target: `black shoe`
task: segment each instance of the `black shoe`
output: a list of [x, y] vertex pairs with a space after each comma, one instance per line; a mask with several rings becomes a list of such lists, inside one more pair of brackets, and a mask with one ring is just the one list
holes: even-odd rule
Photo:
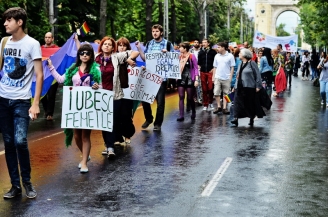
[[222, 108], [221, 107], [217, 108], [214, 112], [213, 110], [213, 114], [219, 114], [217, 113], [222, 112]]
[[148, 128], [151, 123], [152, 122], [148, 122], [147, 119], [142, 126], [143, 130], [144, 129]]
[[37, 192], [36, 191], [32, 185], [31, 183], [23, 183], [24, 189], [25, 187], [26, 195], [27, 197], [31, 199], [35, 198], [37, 196]]
[[223, 114], [230, 114], [230, 111], [227, 109], [223, 109]]
[[238, 118], [235, 118], [230, 122], [236, 126], [238, 126]]
[[254, 119], [251, 118], [249, 124], [251, 126], [255, 125], [254, 124]]
[[176, 121], [180, 122], [184, 121], [184, 117], [181, 117], [176, 119], [178, 120]]
[[22, 189], [20, 187], [16, 186], [12, 186], [10, 190], [6, 194], [5, 193], [3, 197], [7, 199], [14, 198], [16, 196], [21, 194], [22, 193]]
[[155, 131], [161, 131], [161, 126], [157, 125], [155, 125], [153, 129]]

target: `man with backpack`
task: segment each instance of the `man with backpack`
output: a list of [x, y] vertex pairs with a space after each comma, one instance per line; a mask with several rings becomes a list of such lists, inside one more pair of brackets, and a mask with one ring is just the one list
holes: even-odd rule
[[[153, 39], [147, 43], [143, 52], [138, 42], [136, 45], [140, 54], [141, 58], [145, 61], [145, 53], [164, 52], [168, 52], [174, 50], [172, 43], [167, 40], [163, 38], [163, 28], [160, 24], [156, 24], [152, 26], [152, 33]], [[165, 77], [162, 83], [156, 96], [157, 106], [156, 118], [155, 118], [153, 131], [160, 131], [162, 123], [164, 118], [165, 102], [165, 93], [167, 84], [167, 80]], [[145, 102], [141, 102], [144, 110], [144, 115], [146, 120], [142, 126], [143, 129], [147, 129], [152, 122], [153, 124], [153, 117], [150, 103]]]

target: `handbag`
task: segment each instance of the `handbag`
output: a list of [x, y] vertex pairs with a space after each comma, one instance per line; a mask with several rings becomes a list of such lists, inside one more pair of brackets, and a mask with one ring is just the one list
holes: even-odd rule
[[318, 87], [320, 87], [320, 83], [319, 78], [315, 78], [313, 82], [313, 86]]
[[122, 88], [128, 88], [129, 86], [128, 72], [127, 68], [127, 64], [125, 62], [124, 64], [120, 64], [119, 67], [119, 76], [121, 87]]

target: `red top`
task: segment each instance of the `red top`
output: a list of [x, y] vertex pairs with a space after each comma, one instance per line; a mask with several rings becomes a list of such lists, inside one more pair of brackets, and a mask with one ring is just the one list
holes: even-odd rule
[[258, 61], [256, 53], [253, 53], [253, 55], [252, 60], [256, 62], [257, 64]]
[[55, 44], [53, 44], [49, 46], [45, 45], [42, 45], [41, 48], [57, 48], [59, 47]]
[[107, 60], [103, 58], [103, 55], [98, 55], [95, 60], [100, 66], [100, 70], [102, 74], [102, 85], [103, 89], [109, 90], [113, 90], [113, 83], [114, 71], [114, 67], [110, 58]]

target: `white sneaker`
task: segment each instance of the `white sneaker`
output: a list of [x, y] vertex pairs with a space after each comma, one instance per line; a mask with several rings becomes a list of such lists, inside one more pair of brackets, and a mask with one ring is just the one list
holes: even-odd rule
[[302, 81], [306, 80], [304, 79], [306, 78], [302, 77]]
[[108, 153], [108, 149], [106, 148], [102, 151], [102, 155], [107, 155]]
[[321, 105], [324, 105], [324, 101], [322, 99], [321, 101]]
[[203, 111], [207, 111], [207, 107], [205, 105], [203, 108]]
[[213, 104], [209, 104], [209, 110], [213, 110], [214, 109]]
[[107, 158], [110, 159], [114, 159], [115, 157], [114, 149], [112, 148], [108, 148]]

